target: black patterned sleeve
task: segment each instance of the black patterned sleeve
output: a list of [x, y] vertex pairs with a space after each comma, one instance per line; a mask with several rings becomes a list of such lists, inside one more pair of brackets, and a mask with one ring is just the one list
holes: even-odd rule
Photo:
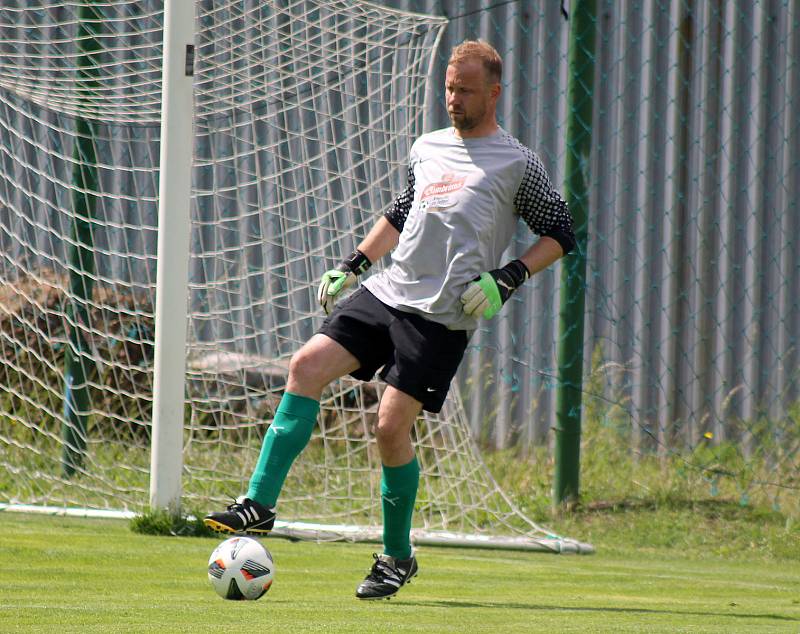
[[410, 164], [408, 169], [407, 186], [395, 199], [391, 208], [385, 212], [384, 217], [400, 232], [402, 232], [403, 227], [412, 205], [414, 198], [414, 193], [415, 177], [413, 168], [413, 164]]
[[565, 201], [553, 187], [547, 174], [538, 156], [527, 147], [521, 146], [526, 158], [526, 166], [522, 182], [514, 200], [514, 204], [518, 213], [535, 234], [551, 237], [559, 242], [565, 255], [575, 247], [575, 238], [572, 227], [573, 220]]

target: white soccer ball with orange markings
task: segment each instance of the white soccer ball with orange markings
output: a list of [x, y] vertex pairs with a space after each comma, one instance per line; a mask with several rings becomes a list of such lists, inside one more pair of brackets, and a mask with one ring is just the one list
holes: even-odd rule
[[274, 579], [275, 566], [271, 555], [267, 548], [257, 539], [242, 536], [229, 538], [218, 545], [211, 555], [208, 564], [208, 578], [215, 591], [224, 599], [235, 600], [256, 600], [263, 596], [270, 588]]

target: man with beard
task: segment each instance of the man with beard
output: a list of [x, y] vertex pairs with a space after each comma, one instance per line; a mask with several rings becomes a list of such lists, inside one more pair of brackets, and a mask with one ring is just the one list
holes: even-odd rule
[[[206, 525], [223, 532], [266, 533], [273, 527], [278, 496], [291, 464], [309, 441], [317, 416], [322, 392], [330, 382], [346, 374], [369, 381], [377, 371], [387, 385], [379, 405], [376, 438], [382, 462], [383, 553], [375, 554], [371, 571], [355, 592], [359, 599], [390, 598], [417, 573], [418, 565], [409, 539], [419, 479], [419, 467], [411, 440], [412, 425], [422, 410], [439, 413], [478, 318], [490, 319], [528, 278], [547, 267], [575, 247], [571, 216], [562, 197], [554, 190], [538, 156], [497, 125], [496, 107], [501, 91], [502, 61], [496, 50], [484, 41], [466, 41], [453, 49], [446, 71], [445, 96], [452, 127], [422, 135], [411, 147], [407, 185], [354, 252], [336, 268], [323, 274], [317, 298], [328, 316], [319, 330], [292, 358], [285, 392], [266, 437], [247, 492], [225, 511], [206, 516]], [[520, 217], [539, 238], [520, 257], [501, 266], [501, 256], [511, 242]], [[385, 270], [366, 279], [360, 288], [334, 308], [335, 301], [377, 260], [391, 251], [391, 263]]]

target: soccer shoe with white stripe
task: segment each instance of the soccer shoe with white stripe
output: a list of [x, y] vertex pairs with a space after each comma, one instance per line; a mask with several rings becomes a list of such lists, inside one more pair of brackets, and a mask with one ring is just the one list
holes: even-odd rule
[[226, 511], [208, 514], [203, 520], [204, 524], [214, 531], [224, 533], [263, 534], [271, 531], [274, 525], [276, 514], [274, 509], [267, 508], [243, 495], [232, 504], [228, 506]]
[[359, 586], [356, 591], [356, 597], [360, 599], [388, 599], [396, 594], [403, 585], [410, 582], [411, 578], [417, 574], [418, 570], [416, 559], [413, 555], [408, 559], [400, 560], [385, 554], [373, 554], [375, 561], [369, 574]]

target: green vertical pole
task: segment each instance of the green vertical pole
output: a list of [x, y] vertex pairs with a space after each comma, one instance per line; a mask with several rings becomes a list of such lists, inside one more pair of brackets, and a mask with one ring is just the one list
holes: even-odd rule
[[[71, 199], [73, 210], [70, 245], [68, 254], [70, 299], [67, 309], [69, 340], [65, 357], [65, 382], [63, 396], [64, 422], [62, 426], [62, 471], [65, 477], [71, 477], [83, 463], [86, 445], [88, 415], [91, 403], [88, 383], [93, 365], [90, 349], [80, 326], [89, 324], [89, 303], [92, 298], [95, 268], [91, 222], [95, 212], [96, 196], [92, 193], [98, 191], [94, 123], [79, 116], [76, 120], [76, 136], [73, 154], [73, 190]], [[97, 85], [95, 56], [100, 49], [97, 33], [100, 15], [93, 0], [84, 0], [78, 9], [77, 60], [79, 86], [82, 91], [92, 91]]]
[[573, 216], [577, 245], [574, 253], [563, 261], [560, 291], [558, 358], [558, 383], [556, 403], [555, 468], [553, 491], [553, 506], [572, 505], [578, 501], [579, 486], [581, 421], [581, 404], [583, 369], [584, 320], [589, 175], [592, 123], [595, 37], [596, 23], [596, 0], [576, 0], [572, 5], [569, 41], [569, 75], [567, 99], [567, 147], [565, 173], [565, 198]]

